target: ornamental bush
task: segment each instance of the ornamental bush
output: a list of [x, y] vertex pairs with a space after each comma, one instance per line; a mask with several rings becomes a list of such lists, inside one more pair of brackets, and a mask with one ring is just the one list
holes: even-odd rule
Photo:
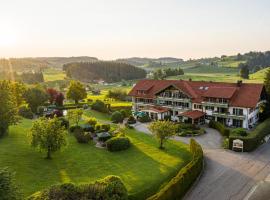
[[102, 124], [101, 126], [101, 130], [105, 132], [108, 132], [110, 129], [110, 124]]
[[28, 200], [80, 200], [78, 199], [85, 200], [128, 200], [127, 190], [124, 185], [122, 181], [119, 177], [115, 176], [108, 176], [103, 179], [99, 180], [94, 183], [87, 184], [77, 185], [70, 183], [66, 183], [59, 185], [54, 185], [49, 188], [34, 194], [29, 197], [28, 196]]
[[109, 110], [108, 109], [106, 105], [103, 101], [99, 100], [97, 100], [91, 105], [93, 106], [91, 106], [93, 110], [100, 111], [98, 112], [108, 113]]
[[125, 137], [114, 137], [106, 141], [107, 148], [108, 150], [113, 152], [114, 151], [119, 151], [128, 149], [130, 146], [130, 142], [129, 138]]
[[16, 185], [15, 186], [14, 178], [14, 174], [10, 172], [7, 168], [3, 168], [1, 169], [0, 170], [0, 199], [3, 200], [21, 200], [22, 198], [20, 193]]
[[151, 120], [149, 116], [148, 115], [144, 115], [140, 117], [138, 117], [138, 121], [142, 123], [150, 122]]
[[135, 120], [134, 116], [130, 115], [127, 121], [128, 124], [135, 124], [136, 122], [136, 118]]
[[78, 143], [88, 143], [91, 139], [91, 135], [88, 133], [86, 133], [82, 130], [84, 129], [80, 129], [78, 128], [74, 130], [74, 135]]
[[97, 123], [97, 119], [93, 117], [92, 117], [88, 119], [88, 124], [94, 127], [95, 127], [95, 126]]
[[29, 107], [28, 107], [24, 105], [22, 106], [20, 106], [18, 112], [18, 114], [22, 117], [29, 119], [33, 119], [34, 118], [34, 114]]
[[245, 129], [241, 128], [236, 128], [234, 129], [233, 129], [231, 133], [232, 135], [241, 136], [247, 136], [247, 133]]
[[116, 111], [111, 115], [111, 119], [113, 123], [122, 123], [124, 119], [124, 117], [121, 112], [117, 111]]
[[73, 126], [70, 126], [69, 130], [72, 134], [75, 130], [76, 129], [81, 129], [81, 127], [77, 125], [72, 125]]

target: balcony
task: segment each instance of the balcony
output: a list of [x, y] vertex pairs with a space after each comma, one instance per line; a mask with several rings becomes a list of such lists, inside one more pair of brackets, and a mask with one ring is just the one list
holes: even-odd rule
[[202, 104], [204, 106], [211, 106], [224, 108], [228, 108], [229, 107], [228, 103], [213, 102], [211, 102], [203, 101]]
[[159, 96], [158, 95], [157, 100], [169, 101], [182, 102], [187, 103], [191, 102], [191, 100], [187, 98], [183, 98], [169, 97], [165, 97]]
[[229, 113], [224, 113], [214, 112], [213, 111], [212, 116], [217, 117], [228, 118], [235, 119], [244, 120], [245, 118], [245, 116], [243, 115], [236, 115]]

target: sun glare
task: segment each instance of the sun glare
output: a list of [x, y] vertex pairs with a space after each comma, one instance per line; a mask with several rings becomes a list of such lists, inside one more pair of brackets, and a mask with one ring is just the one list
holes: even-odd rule
[[17, 34], [15, 30], [10, 26], [3, 26], [2, 28], [1, 26], [0, 33], [0, 47], [6, 47], [11, 46], [15, 44], [16, 44], [17, 40], [16, 34]]

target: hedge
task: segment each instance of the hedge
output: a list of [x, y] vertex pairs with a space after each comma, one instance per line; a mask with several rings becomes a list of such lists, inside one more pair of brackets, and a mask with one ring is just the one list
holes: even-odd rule
[[130, 146], [130, 142], [129, 138], [125, 137], [114, 137], [106, 141], [107, 148], [108, 150], [113, 152], [115, 151], [119, 151], [128, 149]]
[[233, 140], [238, 139], [242, 140], [243, 142], [244, 147], [243, 151], [248, 152], [255, 150], [258, 146], [264, 142], [264, 137], [270, 134], [270, 118], [260, 124], [252, 131], [246, 136], [241, 136], [231, 135], [229, 138], [229, 148], [232, 149]]
[[157, 193], [154, 195], [148, 198], [147, 200], [172, 200], [181, 199], [186, 193], [200, 174], [202, 170], [203, 166], [203, 151], [200, 145], [193, 139], [191, 139], [190, 142], [190, 150], [193, 156], [193, 158], [185, 167], [181, 169], [175, 177]]
[[213, 128], [219, 131], [223, 136], [228, 137], [229, 137], [230, 133], [230, 129], [226, 128], [222, 123], [218, 122], [212, 120], [212, 121], [209, 122], [209, 127], [212, 128]]

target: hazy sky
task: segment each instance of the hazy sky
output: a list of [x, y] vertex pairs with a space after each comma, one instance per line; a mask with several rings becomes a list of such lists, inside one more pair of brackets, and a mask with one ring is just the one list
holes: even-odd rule
[[49, 56], [93, 56], [103, 59], [112, 59], [122, 57], [130, 57], [134, 56], [147, 57], [173, 56], [187, 59], [192, 58], [226, 55], [254, 50], [261, 51], [270, 50], [270, 0], [264, 0], [145, 0], [0, 0], [0, 57]]

